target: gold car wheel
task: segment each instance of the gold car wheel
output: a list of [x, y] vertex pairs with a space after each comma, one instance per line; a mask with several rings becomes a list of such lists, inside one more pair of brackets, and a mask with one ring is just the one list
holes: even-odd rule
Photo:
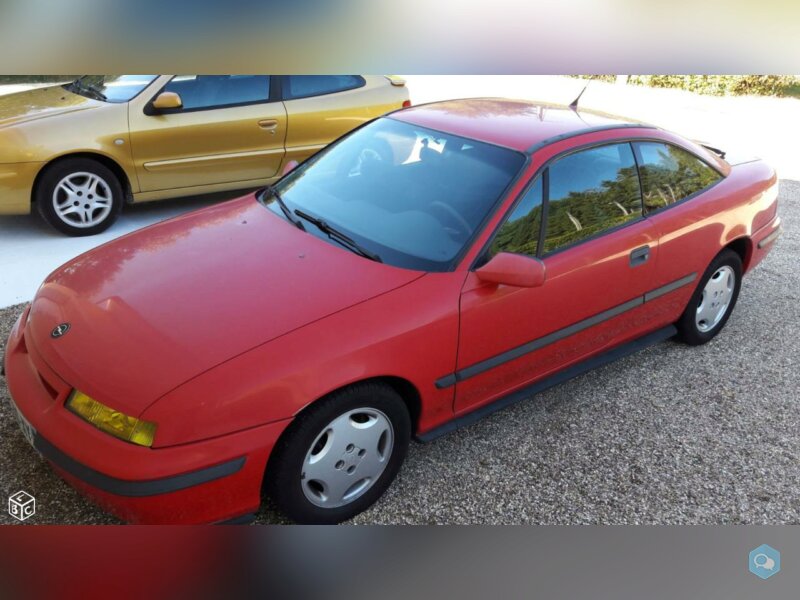
[[113, 198], [111, 188], [105, 180], [96, 174], [88, 172], [75, 172], [64, 177], [57, 183], [53, 191], [52, 200], [54, 211], [57, 217], [71, 227], [84, 228], [94, 227], [106, 220], [112, 211]]

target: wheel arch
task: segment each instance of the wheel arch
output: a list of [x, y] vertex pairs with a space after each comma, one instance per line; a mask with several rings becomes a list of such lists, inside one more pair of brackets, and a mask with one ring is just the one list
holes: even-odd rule
[[53, 158], [43, 165], [36, 175], [31, 190], [31, 205], [36, 202], [37, 191], [42, 178], [47, 171], [55, 165], [67, 160], [74, 159], [84, 159], [93, 160], [103, 165], [114, 173], [123, 188], [124, 199], [126, 203], [130, 202], [133, 190], [130, 178], [124, 168], [114, 159], [102, 153], [87, 151], [82, 152], [77, 152], [61, 155]]
[[422, 407], [421, 396], [419, 391], [413, 383], [406, 379], [394, 376], [386, 376], [382, 377], [378, 377], [368, 381], [383, 383], [393, 388], [402, 398], [409, 412], [412, 425], [412, 435], [416, 434], [418, 429], [418, 425]]
[[415, 385], [407, 379], [397, 376], [384, 375], [370, 377], [351, 382], [331, 390], [312, 401], [308, 403], [294, 415], [292, 423], [283, 430], [277, 440], [267, 461], [262, 478], [262, 490], [266, 486], [270, 471], [274, 468], [275, 449], [293, 430], [292, 426], [298, 417], [320, 402], [336, 393], [360, 385], [374, 383], [387, 385], [399, 394], [408, 409], [412, 426], [411, 431], [412, 437], [416, 434], [421, 410], [421, 396]]
[[749, 269], [751, 259], [753, 250], [753, 244], [751, 239], [745, 235], [727, 243], [723, 249], [729, 249], [735, 252], [740, 258], [742, 262], [742, 272], [746, 273]]
[[422, 407], [421, 396], [416, 386], [410, 380], [397, 376], [384, 375], [369, 377], [353, 381], [330, 390], [321, 396], [310, 402], [295, 414], [293, 418], [296, 418], [319, 402], [338, 392], [363, 384], [377, 383], [387, 385], [397, 392], [402, 399], [408, 409], [412, 424], [412, 435], [416, 434], [417, 429]]

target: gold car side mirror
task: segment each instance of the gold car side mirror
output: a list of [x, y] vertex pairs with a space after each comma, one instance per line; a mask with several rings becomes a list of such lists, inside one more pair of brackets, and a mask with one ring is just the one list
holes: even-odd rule
[[177, 93], [165, 91], [161, 93], [153, 100], [152, 104], [153, 108], [162, 110], [165, 109], [173, 109], [180, 108], [183, 106], [181, 97]]

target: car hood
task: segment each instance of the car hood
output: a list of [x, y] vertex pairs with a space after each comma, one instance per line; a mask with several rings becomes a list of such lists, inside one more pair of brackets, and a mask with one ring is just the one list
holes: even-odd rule
[[[148, 405], [180, 384], [229, 359], [305, 325], [413, 281], [423, 274], [371, 261], [301, 231], [257, 202], [253, 195], [176, 218], [122, 237], [78, 257], [51, 274], [38, 292], [32, 306], [26, 335], [42, 358], [66, 382], [128, 414], [139, 415]], [[52, 337], [53, 328], [69, 322], [69, 331], [57, 338]]]
[[0, 96], [0, 129], [11, 126], [31, 121], [79, 111], [102, 107], [105, 103], [72, 93], [59, 86], [42, 88]]

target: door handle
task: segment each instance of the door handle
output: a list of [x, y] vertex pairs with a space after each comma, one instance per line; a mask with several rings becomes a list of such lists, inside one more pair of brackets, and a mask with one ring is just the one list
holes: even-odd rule
[[269, 130], [273, 135], [278, 126], [278, 121], [274, 119], [266, 119], [258, 121], [258, 124], [262, 129]]
[[635, 249], [630, 253], [630, 257], [629, 266], [633, 268], [634, 267], [639, 266], [647, 262], [649, 258], [650, 254], [650, 247], [646, 245]]

